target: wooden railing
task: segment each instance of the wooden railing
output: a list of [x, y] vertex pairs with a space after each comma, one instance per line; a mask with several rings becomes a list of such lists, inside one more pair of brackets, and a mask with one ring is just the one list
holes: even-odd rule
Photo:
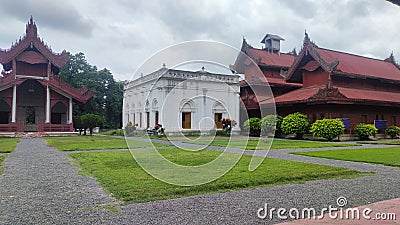
[[22, 132], [24, 131], [24, 127], [22, 123], [11, 123], [9, 124], [0, 124], [0, 132]]
[[42, 123], [38, 124], [38, 132], [72, 132], [73, 130], [73, 124], [53, 124], [45, 123]]

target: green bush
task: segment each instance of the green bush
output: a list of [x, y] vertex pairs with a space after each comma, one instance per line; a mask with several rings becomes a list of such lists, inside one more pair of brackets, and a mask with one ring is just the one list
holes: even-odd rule
[[95, 114], [83, 114], [85, 115], [81, 115], [80, 118], [82, 124], [85, 129], [89, 129], [91, 136], [93, 133], [93, 128], [97, 127], [98, 126], [102, 126], [104, 122], [104, 118], [102, 116]]
[[287, 115], [282, 121], [281, 128], [283, 133], [288, 134], [295, 134], [297, 139], [301, 139], [304, 134], [305, 133], [306, 133], [309, 127], [309, 121], [306, 115], [296, 112], [297, 113]]
[[329, 141], [331, 141], [335, 138], [344, 133], [345, 129], [343, 122], [338, 119], [321, 119], [323, 120], [318, 120], [313, 123], [310, 132], [315, 136], [325, 138]]
[[369, 136], [375, 136], [378, 130], [374, 125], [370, 124], [365, 124], [361, 123], [356, 126], [354, 130], [359, 136], [360, 140], [367, 140]]
[[259, 118], [251, 118], [247, 120], [246, 120], [243, 125], [244, 128], [250, 131], [250, 136], [258, 136], [260, 135], [261, 127], [261, 119]]
[[394, 126], [389, 126], [386, 130], [387, 135], [391, 136], [391, 138], [393, 138], [399, 136], [400, 136], [400, 127]]
[[281, 133], [281, 127], [282, 119], [283, 119], [281, 116], [273, 114], [269, 115], [268, 115], [261, 119], [261, 129], [267, 133], [271, 133], [275, 132], [275, 136], [279, 136]]

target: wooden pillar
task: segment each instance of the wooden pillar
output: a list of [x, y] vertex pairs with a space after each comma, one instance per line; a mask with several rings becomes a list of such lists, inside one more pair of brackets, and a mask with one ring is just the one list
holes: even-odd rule
[[50, 89], [47, 85], [46, 92], [46, 108], [45, 123], [50, 123], [50, 109], [51, 111], [50, 106], [51, 108], [50, 100]]
[[17, 75], [16, 70], [16, 62], [14, 58], [12, 61], [12, 72], [15, 77]]
[[73, 122], [73, 117], [72, 119], [73, 115], [73, 106], [72, 99], [70, 96], [69, 100], [69, 104], [68, 111], [69, 112], [68, 117], [68, 124], [72, 124]]
[[47, 76], [49, 79], [51, 72], [51, 64], [49, 60], [47, 68]]
[[12, 106], [12, 116], [11, 121], [12, 123], [16, 123], [16, 108], [17, 100], [16, 102], [17, 98], [16, 100], [17, 96], [17, 85], [14, 85], [13, 87], [13, 91]]

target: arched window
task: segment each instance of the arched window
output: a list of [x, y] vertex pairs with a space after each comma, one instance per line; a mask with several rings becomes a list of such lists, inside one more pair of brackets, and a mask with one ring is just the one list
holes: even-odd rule
[[158, 100], [154, 98], [152, 102], [152, 111], [158, 111]]

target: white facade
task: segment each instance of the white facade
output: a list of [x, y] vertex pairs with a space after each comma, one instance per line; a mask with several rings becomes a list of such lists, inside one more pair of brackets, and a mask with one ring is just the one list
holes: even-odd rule
[[[166, 132], [200, 132], [205, 133], [220, 128], [220, 123], [215, 123], [215, 121], [219, 122], [223, 118], [230, 118], [239, 122], [239, 100], [240, 96], [239, 75], [212, 74], [203, 70], [197, 72], [168, 69], [164, 67], [157, 71], [129, 82], [124, 88], [123, 111], [123, 122], [124, 126], [130, 122], [135, 125], [138, 130], [152, 129], [157, 123], [162, 125]], [[240, 131], [239, 125], [232, 130], [237, 132]]]

